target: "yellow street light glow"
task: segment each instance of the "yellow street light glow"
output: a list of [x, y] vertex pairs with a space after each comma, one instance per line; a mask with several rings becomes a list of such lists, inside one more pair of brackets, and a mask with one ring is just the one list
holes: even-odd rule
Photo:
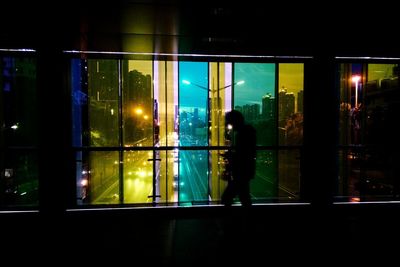
[[141, 115], [143, 112], [144, 111], [140, 108], [136, 108], [135, 111], [136, 114]]
[[144, 115], [143, 117], [146, 121], [148, 119], [148, 115]]

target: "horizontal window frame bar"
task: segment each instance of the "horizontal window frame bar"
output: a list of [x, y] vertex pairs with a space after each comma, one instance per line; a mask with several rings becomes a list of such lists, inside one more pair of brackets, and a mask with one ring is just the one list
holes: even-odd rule
[[[231, 150], [235, 148], [228, 146], [153, 146], [155, 147], [147, 146], [143, 146], [141, 147], [74, 147], [73, 150], [76, 151], [134, 151], [163, 150], [176, 150], [174, 149], [181, 150]], [[305, 147], [301, 145], [294, 145], [292, 146], [257, 146], [255, 150], [301, 150]]]
[[196, 57], [205, 58], [240, 58], [261, 59], [313, 59], [313, 56], [302, 56], [280, 55], [277, 56], [273, 55], [245, 55], [223, 54], [209, 54], [187, 53], [167, 53], [145, 52], [113, 51], [101, 51], [79, 50], [63, 50], [63, 53], [68, 54], [77, 54], [81, 55], [83, 54], [106, 55], [112, 55], [123, 56], [127, 55], [136, 56], [156, 56], [179, 57], [189, 57], [198, 58]]

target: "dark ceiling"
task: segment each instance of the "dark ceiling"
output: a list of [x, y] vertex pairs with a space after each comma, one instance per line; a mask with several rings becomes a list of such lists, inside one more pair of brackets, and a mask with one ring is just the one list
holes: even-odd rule
[[89, 3], [83, 4], [76, 1], [39, 6], [31, 4], [25, 5], [16, 3], [0, 4], [2, 14], [0, 21], [2, 28], [0, 35], [0, 47], [47, 47], [52, 46], [64, 49], [79, 49], [84, 38], [87, 43], [86, 49], [103, 50], [119, 50], [124, 49], [120, 44], [126, 40], [146, 40], [150, 38], [167, 52], [178, 42], [180, 48], [179, 52], [216, 53], [311, 55], [319, 54], [334, 55], [364, 55], [399, 56], [400, 44], [397, 40], [398, 30], [397, 12], [388, 5], [381, 3], [377, 6], [351, 6], [347, 3], [325, 3], [308, 5], [303, 2], [299, 3], [279, 2], [273, 3], [250, 0], [235, 4], [218, 1], [135, 1], [119, 0], [97, 4]]

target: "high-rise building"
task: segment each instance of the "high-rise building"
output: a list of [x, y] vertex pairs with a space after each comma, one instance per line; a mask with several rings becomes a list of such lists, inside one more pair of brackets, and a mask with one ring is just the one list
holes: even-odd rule
[[279, 112], [280, 120], [284, 120], [293, 114], [294, 114], [295, 108], [295, 100], [294, 93], [289, 93], [284, 89], [279, 92]]
[[275, 106], [276, 108], [275, 101], [275, 97], [271, 96], [271, 94], [266, 94], [268, 95], [263, 96], [262, 101], [262, 110], [261, 115], [263, 120], [268, 120], [274, 118], [276, 112], [275, 111]]
[[304, 109], [303, 104], [304, 92], [305, 91], [301, 90], [297, 93], [297, 112], [302, 113], [303, 113]]
[[242, 112], [244, 117], [246, 121], [250, 122], [254, 122], [255, 121], [259, 118], [260, 114], [260, 106], [259, 104], [255, 104], [251, 105], [247, 104], [243, 106], [243, 110]]

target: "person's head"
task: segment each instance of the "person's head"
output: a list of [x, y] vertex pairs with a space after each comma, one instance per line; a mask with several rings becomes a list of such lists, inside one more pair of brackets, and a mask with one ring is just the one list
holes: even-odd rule
[[226, 125], [231, 125], [233, 129], [236, 129], [242, 127], [244, 124], [244, 118], [241, 112], [240, 112], [236, 110], [233, 110], [226, 113], [225, 120]]

